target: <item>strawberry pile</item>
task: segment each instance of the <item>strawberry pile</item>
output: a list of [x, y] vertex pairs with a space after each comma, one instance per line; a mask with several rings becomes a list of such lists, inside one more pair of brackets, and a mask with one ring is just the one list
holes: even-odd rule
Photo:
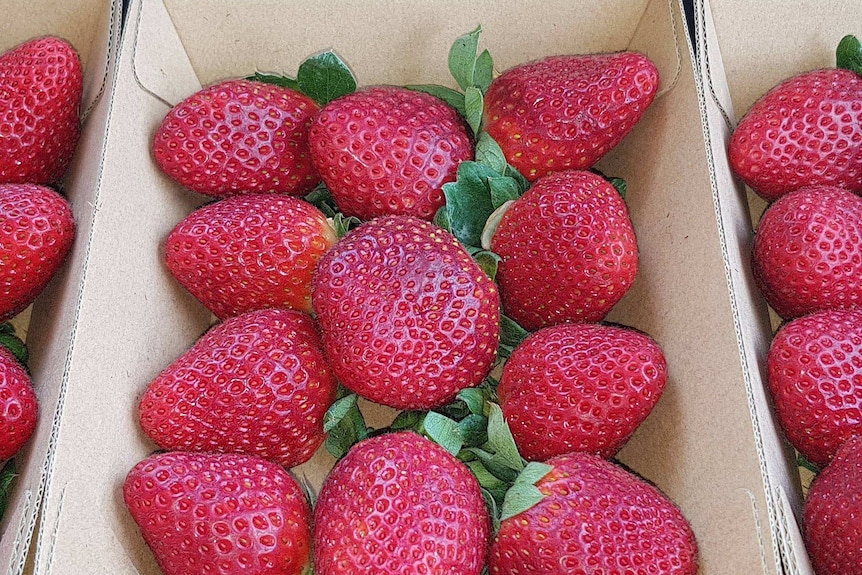
[[[632, 130], [656, 95], [659, 74], [647, 57], [632, 53], [554, 57], [515, 67], [495, 78], [489, 51], [478, 52], [479, 28], [454, 43], [448, 63], [459, 89], [433, 85], [360, 87], [338, 56], [328, 51], [302, 62], [295, 79], [264, 74], [218, 83], [189, 97], [169, 112], [154, 136], [154, 159], [166, 174], [188, 189], [215, 198], [178, 223], [165, 242], [165, 263], [172, 276], [221, 320], [149, 384], [139, 404], [140, 427], [163, 452], [137, 464], [124, 482], [124, 500], [165, 575], [208, 572], [258, 574], [355, 574], [480, 574], [626, 572], [692, 575], [697, 571], [697, 547], [692, 530], [678, 508], [654, 486], [610, 460], [658, 402], [667, 380], [667, 362], [657, 342], [633, 328], [599, 323], [631, 287], [638, 270], [638, 245], [618, 179], [607, 179], [591, 166]], [[322, 443], [337, 460], [312, 505], [288, 469], [308, 461]], [[360, 412], [359, 398], [399, 410], [387, 428], [370, 429]]]
[[771, 307], [785, 321], [774, 336], [767, 359], [769, 386], [778, 419], [786, 436], [813, 472], [825, 468], [813, 484], [806, 506], [805, 524], [808, 549], [817, 575], [862, 575], [862, 474], [862, 454], [858, 439], [862, 434], [862, 180], [862, 46], [854, 36], [846, 36], [837, 47], [837, 68], [802, 73], [777, 85], [753, 105], [732, 135], [729, 152], [732, 170], [759, 195], [771, 202], [759, 221], [754, 238], [752, 265], [755, 282]]

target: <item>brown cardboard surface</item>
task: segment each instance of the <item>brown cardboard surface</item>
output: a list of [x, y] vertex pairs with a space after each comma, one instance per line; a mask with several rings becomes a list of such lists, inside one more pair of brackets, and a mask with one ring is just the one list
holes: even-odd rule
[[[171, 227], [204, 199], [178, 187], [160, 174], [150, 156], [151, 136], [169, 107], [201, 86], [258, 69], [294, 73], [299, 62], [310, 54], [333, 46], [352, 65], [361, 83], [449, 82], [445, 58], [453, 38], [483, 23], [483, 44], [493, 52], [498, 70], [546, 54], [638, 48], [656, 61], [662, 76], [661, 93], [638, 127], [599, 167], [628, 180], [630, 208], [641, 248], [642, 266], [636, 285], [611, 318], [649, 332], [664, 346], [670, 365], [670, 381], [660, 404], [621, 455], [625, 462], [664, 489], [679, 504], [692, 523], [701, 547], [701, 574], [778, 573], [778, 554], [769, 527], [770, 501], [745, 378], [744, 360], [737, 338], [738, 314], [728, 293], [729, 265], [721, 234], [739, 234], [739, 230], [722, 228], [707, 169], [694, 71], [679, 6], [670, 0], [615, 0], [603, 3], [524, 0], [504, 6], [490, 0], [472, 2], [362, 1], [350, 3], [254, 0], [238, 3], [227, 0], [136, 0], [131, 6], [116, 76], [109, 87], [107, 141], [99, 172], [83, 285], [75, 306], [75, 332], [64, 373], [65, 389], [34, 565], [36, 574], [103, 573], [157, 575], [155, 563], [122, 503], [121, 484], [128, 470], [155, 448], [140, 432], [135, 417], [137, 402], [150, 380], [196, 339], [210, 323], [210, 315], [170, 277], [162, 262], [162, 244]], [[322, 453], [296, 471], [318, 486], [332, 459]], [[386, 410], [373, 410], [372, 424], [392, 415]], [[739, 197], [728, 199], [739, 210]]]
[[84, 69], [84, 130], [74, 158], [63, 185], [65, 193], [73, 207], [78, 237], [66, 264], [31, 308], [14, 319], [18, 333], [26, 333], [31, 359], [32, 379], [40, 401], [40, 421], [33, 438], [16, 458], [19, 475], [5, 518], [0, 526], [0, 570], [10, 575], [16, 575], [23, 570], [44, 491], [54, 434], [55, 415], [62, 393], [66, 359], [75, 322], [74, 313], [78, 289], [83, 280], [83, 265], [86, 255], [89, 226], [94, 208], [91, 193], [95, 186], [104, 138], [105, 107], [102, 103], [105, 86], [119, 41], [119, 2], [104, 0], [82, 0], [72, 3], [59, 0], [38, 0], [26, 2], [18, 0], [2, 4], [3, 18], [0, 22], [0, 51], [4, 51], [30, 38], [48, 34], [64, 37], [74, 45], [81, 56]]

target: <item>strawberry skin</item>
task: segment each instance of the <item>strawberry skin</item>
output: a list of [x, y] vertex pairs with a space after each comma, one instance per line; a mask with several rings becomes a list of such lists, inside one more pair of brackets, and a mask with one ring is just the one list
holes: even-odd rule
[[626, 293], [636, 278], [638, 266], [638, 249], [635, 235], [624, 200], [606, 180], [590, 172], [568, 171], [547, 176], [539, 180], [507, 210], [492, 237], [491, 249], [502, 257], [497, 276], [506, 313], [528, 330], [533, 331], [543, 327], [568, 322], [599, 322]]
[[778, 417], [786, 436], [793, 446], [811, 462], [823, 467], [830, 461], [838, 449], [850, 436], [862, 434], [862, 310], [825, 310], [801, 317], [783, 325], [775, 335], [768, 356], [768, 381]]
[[659, 83], [658, 72], [654, 64], [643, 55], [631, 52], [607, 54], [551, 57], [518, 66], [505, 72], [492, 82], [486, 95], [484, 113], [485, 128], [503, 149], [507, 161], [531, 181], [551, 173], [571, 169], [588, 169], [614, 147], [632, 130], [654, 98]]
[[505, 364], [498, 390], [499, 403], [521, 454], [526, 460], [539, 461], [574, 451], [595, 453], [607, 459], [615, 455], [650, 412], [661, 396], [666, 383], [667, 363], [660, 347], [649, 337], [632, 329], [594, 324], [569, 324], [545, 328], [531, 335], [516, 348]]
[[202, 573], [225, 575], [300, 575], [308, 564], [310, 557], [310, 511], [305, 495], [293, 477], [276, 465], [250, 456], [235, 454], [204, 454], [173, 452], [153, 455], [137, 464], [128, 474], [123, 487], [124, 500], [145, 541], [151, 549], [164, 575], [186, 575]]
[[496, 286], [451, 234], [423, 220], [407, 216], [380, 217], [357, 228], [343, 238], [321, 260], [314, 277], [312, 301], [322, 332], [326, 355], [339, 381], [346, 387], [370, 400], [400, 409], [428, 409], [451, 402], [461, 389], [478, 386], [493, 366], [499, 339], [499, 296]]
[[214, 197], [223, 197], [252, 192], [281, 192], [293, 195], [304, 195], [318, 184], [319, 178], [312, 164], [308, 147], [308, 129], [318, 106], [308, 97], [298, 92], [274, 85], [242, 80], [227, 80], [199, 91], [173, 108], [166, 116], [155, 135], [153, 151], [156, 162], [165, 173], [182, 185], [196, 192]]
[[862, 437], [856, 436], [847, 441], [838, 452], [831, 464], [818, 475], [813, 482], [805, 502], [804, 519], [806, 546], [815, 571], [819, 575], [862, 575]]
[[203, 206], [188, 216], [176, 226], [167, 239], [165, 247], [166, 264], [175, 278], [191, 293], [218, 317], [223, 319], [253, 310], [277, 307], [311, 312], [311, 282], [314, 269], [322, 255], [336, 243], [336, 234], [323, 214], [311, 204], [283, 194], [248, 194], [229, 198]]
[[64, 198], [49, 188], [32, 184], [0, 184], [0, 321], [13, 317], [22, 311], [35, 300], [67, 257], [75, 235], [75, 224], [70, 206]]
[[242, 452], [275, 462], [285, 467], [293, 467], [308, 460], [324, 439], [323, 420], [326, 411], [335, 399], [337, 385], [324, 359], [316, 327], [310, 316], [294, 311], [272, 309], [253, 312], [225, 321], [211, 330], [152, 381], [142, 399], [139, 408], [141, 428], [160, 447], [171, 450], [217, 452]]
[[344, 214], [365, 220], [384, 215], [410, 215], [430, 221], [445, 201], [441, 186], [456, 179], [458, 164], [473, 157], [472, 145], [464, 122], [453, 109], [440, 100], [427, 94], [393, 86], [377, 86], [367, 88], [337, 99], [323, 108], [312, 124], [309, 140], [315, 165], [339, 208]]
[[862, 307], [862, 198], [839, 188], [828, 186], [814, 186], [801, 189], [786, 195], [771, 205], [762, 216], [755, 235], [753, 251], [753, 272], [756, 283], [766, 300], [782, 318], [789, 319], [824, 309], [850, 309]]
[[465, 465], [438, 445], [412, 432], [401, 432], [382, 435], [358, 443], [332, 470], [322, 486], [314, 511], [314, 566], [317, 575], [351, 575], [361, 573], [380, 575], [415, 575], [436, 573], [456, 575], [479, 575], [483, 570], [490, 534], [490, 521], [478, 482]]
[[18, 452], [34, 432], [38, 421], [38, 401], [27, 373], [12, 353], [0, 346], [0, 463], [13, 456]]
[[52, 37], [43, 37], [26, 42], [0, 56], [0, 183], [18, 183], [51, 184], [60, 180], [70, 161], [80, 134], [79, 110], [83, 92], [83, 79], [81, 63], [75, 50], [64, 40]]
[[546, 497], [532, 508], [503, 521], [491, 547], [489, 565], [490, 575], [540, 574], [545, 575], [648, 573], [666, 575], [695, 575], [697, 571], [697, 545], [691, 528], [679, 509], [655, 487], [611, 463], [594, 455], [583, 453], [572, 453], [547, 460], [554, 469], [535, 485]]
[[787, 80], [775, 87], [754, 104], [733, 133], [729, 148], [730, 165], [734, 172], [760, 196], [771, 201], [799, 188], [814, 185], [829, 185], [841, 187], [862, 195], [862, 76], [846, 69], [824, 69], [801, 74]]

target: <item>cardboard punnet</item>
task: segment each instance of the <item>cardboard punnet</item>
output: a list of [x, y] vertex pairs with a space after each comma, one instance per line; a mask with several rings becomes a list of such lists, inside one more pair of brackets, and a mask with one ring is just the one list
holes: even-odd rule
[[745, 187], [732, 174], [728, 163], [727, 146], [735, 124], [758, 98], [783, 80], [801, 72], [835, 66], [835, 48], [843, 35], [862, 32], [862, 13], [856, 0], [835, 0], [815, 3], [769, 1], [752, 3], [741, 0], [696, 0], [695, 5], [695, 27], [699, 57], [699, 86], [713, 192], [720, 201], [720, 220], [726, 231], [724, 244], [730, 266], [731, 293], [733, 297], [738, 335], [745, 359], [745, 381], [751, 392], [753, 422], [766, 466], [769, 485], [769, 517], [773, 535], [778, 540], [785, 572], [793, 574], [812, 574], [798, 525], [801, 518], [802, 492], [799, 473], [790, 460], [792, 450], [785, 441], [772, 411], [766, 388], [766, 356], [778, 316], [770, 316], [765, 302], [754, 286], [749, 261], [753, 230], [767, 203]]
[[0, 526], [0, 571], [12, 575], [23, 572], [46, 484], [55, 439], [57, 407], [62, 404], [66, 362], [76, 323], [76, 302], [83, 282], [89, 232], [95, 209], [93, 200], [102, 152], [107, 107], [104, 102], [107, 80], [112, 73], [119, 41], [121, 0], [78, 0], [71, 2], [60, 0], [15, 0], [2, 4], [3, 17], [0, 21], [0, 53], [32, 38], [45, 35], [62, 36], [75, 47], [81, 57], [84, 73], [84, 91], [82, 107], [83, 132], [74, 157], [63, 182], [63, 189], [72, 206], [77, 228], [76, 241], [67, 262], [32, 307], [12, 320], [20, 335], [25, 334], [31, 357], [32, 378], [40, 403], [39, 424], [33, 437], [15, 459], [18, 476], [7, 511]]
[[[197, 339], [210, 323], [210, 314], [172, 279], [162, 261], [162, 243], [174, 225], [205, 199], [175, 185], [157, 169], [149, 152], [154, 131], [170, 107], [206, 84], [258, 70], [294, 73], [304, 57], [332, 46], [352, 66], [361, 84], [450, 83], [445, 59], [452, 40], [482, 23], [482, 44], [492, 51], [498, 71], [544, 55], [634, 49], [654, 59], [662, 77], [659, 95], [636, 129], [600, 163], [600, 169], [629, 180], [628, 200], [642, 255], [638, 281], [609, 319], [644, 329], [661, 343], [669, 360], [670, 377], [663, 399], [620, 456], [622, 460], [666, 491], [690, 519], [700, 544], [702, 574], [779, 573], [777, 540], [770, 528], [773, 512], [762, 447], [751, 416], [751, 388], [745, 384], [746, 360], [738, 342], [738, 312], [728, 292], [730, 274], [725, 234], [748, 234], [745, 225], [726, 230], [711, 187], [691, 53], [679, 4], [671, 0], [611, 0], [607, 2], [528, 0], [515, 3], [399, 0], [322, 1], [228, 0], [136, 0], [131, 3], [116, 73], [107, 84], [107, 143], [98, 167], [84, 282], [74, 307], [75, 331], [63, 373], [65, 386], [34, 562], [36, 574], [102, 573], [156, 575], [159, 569], [123, 504], [121, 486], [128, 469], [155, 449], [138, 428], [136, 406], [149, 381]], [[318, 486], [333, 460], [323, 452], [296, 471]], [[384, 410], [373, 410], [372, 421], [392, 416]], [[733, 195], [726, 200], [740, 210], [742, 199]]]

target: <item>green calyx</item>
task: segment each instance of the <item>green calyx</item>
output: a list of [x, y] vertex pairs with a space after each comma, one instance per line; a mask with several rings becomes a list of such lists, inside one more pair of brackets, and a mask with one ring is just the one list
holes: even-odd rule
[[1, 521], [8, 505], [8, 501], [11, 495], [12, 490], [17, 474], [14, 460], [11, 459], [5, 463], [0, 471], [0, 519]]
[[10, 351], [24, 368], [28, 370], [29, 353], [27, 348], [23, 341], [15, 334], [15, 329], [10, 322], [0, 324], [0, 346], [4, 347]]
[[357, 80], [347, 65], [338, 55], [331, 51], [325, 51], [308, 58], [299, 65], [296, 79], [287, 76], [257, 72], [245, 79], [249, 80], [271, 84], [291, 89], [303, 93], [322, 106], [337, 98], [355, 91], [357, 87]]
[[841, 39], [836, 50], [836, 64], [838, 68], [850, 70], [862, 76], [862, 44], [854, 35], [847, 35]]

